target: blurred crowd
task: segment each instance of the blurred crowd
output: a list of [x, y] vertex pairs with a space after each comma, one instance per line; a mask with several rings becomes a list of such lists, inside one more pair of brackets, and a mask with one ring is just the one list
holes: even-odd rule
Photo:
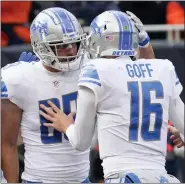
[[[88, 26], [95, 16], [106, 10], [113, 10], [129, 11], [133, 12], [141, 19], [144, 24], [184, 24], [184, 2], [182, 1], [177, 2], [167, 1], [105, 1], [5, 1], [1, 3], [1, 20], [2, 24], [1, 29], [1, 46], [15, 45], [16, 44], [30, 43], [29, 28], [30, 24], [34, 18], [38, 13], [44, 9], [51, 7], [62, 7], [73, 13], [79, 20], [82, 26]], [[158, 39], [165, 36], [164, 32], [163, 34], [149, 35], [154, 39]]]

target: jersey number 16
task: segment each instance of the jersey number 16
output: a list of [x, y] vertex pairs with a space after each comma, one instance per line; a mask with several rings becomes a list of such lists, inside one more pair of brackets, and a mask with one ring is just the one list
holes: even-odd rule
[[[159, 103], [151, 103], [151, 96], [150, 92], [153, 91], [155, 92], [156, 99], [162, 99], [164, 98], [163, 89], [161, 82], [157, 81], [153, 81], [149, 82], [141, 82], [141, 91], [138, 82], [128, 82], [128, 89], [131, 93], [130, 116], [129, 139], [131, 141], [138, 141], [139, 118], [140, 110], [141, 110], [140, 106], [142, 107], [141, 124], [141, 137], [142, 137], [144, 141], [155, 141], [160, 140], [161, 132], [161, 128], [163, 120], [163, 109], [161, 104]], [[150, 120], [150, 116], [151, 114], [155, 114], [154, 130], [152, 131], [149, 130], [150, 125], [151, 121]]]

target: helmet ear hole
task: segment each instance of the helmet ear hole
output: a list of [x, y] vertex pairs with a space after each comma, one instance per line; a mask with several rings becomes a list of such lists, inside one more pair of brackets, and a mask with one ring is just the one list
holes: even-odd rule
[[107, 30], [107, 25], [105, 23], [104, 30]]

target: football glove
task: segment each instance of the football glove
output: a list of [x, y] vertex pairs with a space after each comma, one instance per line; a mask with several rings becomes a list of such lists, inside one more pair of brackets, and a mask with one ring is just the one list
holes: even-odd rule
[[147, 32], [145, 31], [143, 23], [141, 21], [136, 15], [129, 11], [126, 11], [126, 12], [129, 17], [134, 23], [139, 32], [139, 47], [144, 48], [148, 47], [150, 42], [150, 39]]
[[28, 53], [26, 52], [22, 52], [20, 56], [18, 61], [22, 61], [27, 62], [37, 61], [39, 59], [37, 57], [30, 52]]

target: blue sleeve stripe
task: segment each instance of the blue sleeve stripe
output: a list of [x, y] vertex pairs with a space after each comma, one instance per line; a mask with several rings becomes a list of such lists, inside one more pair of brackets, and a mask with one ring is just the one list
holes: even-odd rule
[[7, 92], [7, 88], [4, 82], [5, 81], [1, 81], [1, 92]]
[[1, 98], [8, 98], [8, 94], [1, 94]]
[[79, 80], [78, 83], [91, 83], [95, 84], [99, 86], [101, 86], [101, 83], [91, 80]]
[[1, 98], [8, 98], [8, 91], [6, 85], [4, 81], [3, 82], [1, 77]]
[[94, 79], [99, 80], [99, 76], [96, 70], [94, 69], [89, 69], [85, 71], [84, 72], [81, 77], [82, 78], [84, 78], [85, 77]]

